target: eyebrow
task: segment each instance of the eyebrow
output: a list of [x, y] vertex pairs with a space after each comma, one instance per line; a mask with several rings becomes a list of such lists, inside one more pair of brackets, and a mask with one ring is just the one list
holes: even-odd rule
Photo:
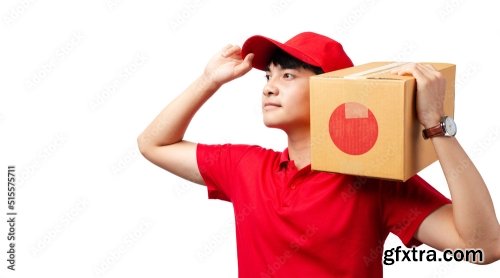
[[[300, 69], [300, 67], [294, 68], [288, 67], [290, 68], [286, 68], [280, 65], [275, 65], [278, 67], [282, 70], [294, 70], [299, 71]], [[269, 65], [265, 67], [264, 70], [266, 72], [270, 72], [271, 70], [270, 71], [270, 67]]]
[[271, 71], [270, 69], [270, 65], [272, 64], [276, 67], [278, 67], [282, 69], [287, 69], [281, 66], [282, 65], [272, 63], [270, 62], [265, 68], [264, 70], [267, 71]]

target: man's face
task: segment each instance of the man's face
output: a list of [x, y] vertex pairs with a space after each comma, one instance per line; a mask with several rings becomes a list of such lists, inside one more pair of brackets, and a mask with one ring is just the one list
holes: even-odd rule
[[264, 87], [262, 101], [263, 116], [264, 124], [268, 127], [279, 128], [287, 132], [296, 129], [305, 127], [309, 128], [310, 123], [309, 90], [309, 77], [315, 75], [313, 71], [302, 68], [294, 69], [286, 69], [270, 64], [269, 69], [266, 73], [267, 82]]

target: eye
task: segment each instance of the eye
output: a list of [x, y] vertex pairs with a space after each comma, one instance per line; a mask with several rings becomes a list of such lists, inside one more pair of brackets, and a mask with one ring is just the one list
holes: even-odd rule
[[296, 76], [290, 73], [284, 73], [283, 76], [284, 79], [292, 79]]
[[268, 82], [270, 78], [270, 74], [266, 73], [265, 77]]

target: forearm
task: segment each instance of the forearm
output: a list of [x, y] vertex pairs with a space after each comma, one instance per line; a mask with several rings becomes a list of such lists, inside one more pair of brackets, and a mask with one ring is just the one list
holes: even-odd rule
[[176, 143], [181, 141], [190, 122], [194, 115], [205, 102], [209, 98], [216, 92], [219, 86], [209, 80], [205, 75], [201, 75], [181, 94], [165, 107], [161, 112], [149, 125], [138, 138], [139, 147], [143, 150], [149, 147], [164, 146]]
[[432, 140], [442, 168], [448, 183], [453, 203], [453, 217], [457, 231], [466, 246], [473, 247], [478, 247], [491, 246], [493, 242], [496, 242], [500, 236], [500, 227], [494, 209], [493, 202], [486, 186], [480, 174], [455, 137], [435, 137], [430, 140]]

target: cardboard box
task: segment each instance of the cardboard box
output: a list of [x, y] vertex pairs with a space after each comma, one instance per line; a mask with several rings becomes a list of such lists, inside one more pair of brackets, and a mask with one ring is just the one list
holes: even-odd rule
[[[390, 70], [404, 63], [384, 62], [376, 62], [313, 76], [310, 80], [311, 130], [311, 168], [317, 170], [403, 181], [408, 179], [437, 159], [431, 140], [424, 140], [422, 136], [423, 127], [418, 121], [415, 108], [416, 84], [414, 77], [389, 74]], [[446, 77], [445, 115], [454, 116], [455, 65], [440, 63], [427, 63], [432, 65]]]

